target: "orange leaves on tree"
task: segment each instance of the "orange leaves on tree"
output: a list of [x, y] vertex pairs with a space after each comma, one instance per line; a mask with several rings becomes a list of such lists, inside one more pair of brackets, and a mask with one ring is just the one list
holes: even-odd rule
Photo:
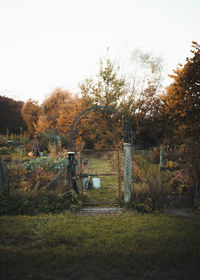
[[187, 137], [198, 136], [200, 133], [200, 46], [197, 42], [193, 42], [192, 49], [193, 57], [187, 58], [184, 66], [180, 65], [175, 71], [174, 69], [174, 74], [169, 76], [175, 81], [167, 88], [166, 94], [163, 98], [165, 105], [165, 109], [168, 114], [171, 121], [177, 128], [181, 135]]

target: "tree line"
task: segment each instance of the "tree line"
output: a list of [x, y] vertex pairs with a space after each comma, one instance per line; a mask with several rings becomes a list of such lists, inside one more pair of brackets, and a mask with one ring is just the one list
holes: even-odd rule
[[26, 130], [26, 123], [21, 113], [22, 108], [24, 104], [24, 102], [15, 100], [4, 96], [0, 96], [0, 132], [1, 134], [5, 134], [8, 132], [18, 134], [23, 131]]
[[[152, 145], [157, 145], [163, 143], [183, 143], [192, 139], [198, 143], [200, 132], [200, 46], [197, 42], [192, 42], [191, 57], [187, 58], [184, 65], [179, 64], [171, 76], [172, 82], [163, 92], [162, 87], [162, 60], [150, 54], [139, 51], [135, 52], [133, 56], [133, 61], [135, 64], [134, 74], [128, 78], [122, 74], [119, 66], [108, 57], [100, 60], [100, 64], [99, 71], [95, 78], [86, 79], [79, 84], [80, 94], [74, 95], [68, 91], [58, 88], [53, 91], [49, 97], [45, 99], [41, 105], [36, 101], [30, 99], [25, 103], [0, 96], [0, 111], [1, 133], [5, 133], [7, 128], [12, 132], [19, 132], [21, 128], [26, 129], [31, 137], [35, 134], [40, 135], [48, 131], [54, 132], [58, 134], [68, 134], [72, 123], [74, 119], [80, 112], [89, 107], [97, 105], [113, 107], [119, 111], [121, 115], [125, 115], [129, 118], [134, 134], [134, 139], [135, 143], [143, 145], [147, 144]], [[102, 147], [110, 145], [115, 146], [119, 144], [123, 137], [122, 126], [122, 120], [115, 114], [109, 114], [105, 112], [92, 113], [81, 121], [77, 133], [77, 138], [88, 148], [93, 148]]]

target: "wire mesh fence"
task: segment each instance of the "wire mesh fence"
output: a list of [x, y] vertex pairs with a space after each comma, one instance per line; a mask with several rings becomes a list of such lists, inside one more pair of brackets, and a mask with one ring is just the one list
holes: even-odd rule
[[85, 194], [90, 202], [101, 203], [109, 203], [116, 202], [121, 197], [123, 181], [122, 183], [123, 162], [122, 157], [122, 152], [118, 150], [104, 149], [102, 150], [85, 150], [77, 152], [76, 156], [77, 164], [77, 169], [76, 173], [77, 175], [79, 188], [81, 192]]
[[7, 181], [5, 185], [4, 181], [5, 181], [5, 173], [1, 167], [1, 172], [4, 176], [1, 176], [4, 180], [1, 181], [0, 187], [4, 185], [11, 190], [13, 189], [32, 190], [34, 191], [39, 190], [62, 189], [66, 188], [66, 178], [68, 162], [68, 158], [52, 158], [45, 156], [41, 157], [35, 158], [24, 158], [14, 159], [8, 162], [4, 162], [0, 165], [6, 166], [6, 175]]
[[187, 152], [181, 149], [181, 147], [173, 147], [164, 146], [160, 147], [156, 147], [149, 149], [133, 150], [132, 173], [132, 191], [135, 195], [137, 197], [147, 194], [158, 193], [164, 198], [166, 204], [177, 205], [179, 206], [184, 205], [191, 205], [193, 198], [199, 196], [200, 192], [199, 184], [200, 164], [200, 157], [199, 152], [195, 153]]
[[[11, 188], [34, 189], [71, 188], [77, 187], [80, 193], [84, 194], [84, 199], [93, 202], [117, 202], [125, 197], [123, 196], [125, 182], [124, 177], [129, 170], [132, 174], [127, 174], [127, 178], [131, 178], [132, 197], [138, 198], [143, 195], [160, 194], [164, 197], [166, 203], [191, 203], [194, 197], [198, 197], [200, 193], [200, 153], [198, 149], [187, 149], [183, 146], [165, 146], [149, 148], [132, 149], [131, 170], [125, 167], [125, 151], [114, 149], [88, 150], [76, 151], [73, 165], [69, 165], [68, 152], [59, 151], [53, 146], [49, 155], [35, 158], [31, 158], [20, 156], [7, 162], [7, 168], [9, 180], [6, 184]], [[2, 186], [4, 181], [3, 164], [1, 169], [0, 186]], [[2, 161], [4, 165], [7, 158], [2, 156]]]

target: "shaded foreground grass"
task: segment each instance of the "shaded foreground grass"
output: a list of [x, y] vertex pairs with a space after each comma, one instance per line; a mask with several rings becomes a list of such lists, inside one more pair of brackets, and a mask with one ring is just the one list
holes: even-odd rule
[[101, 216], [85, 217], [73, 215], [67, 212], [66, 213], [57, 215], [19, 216], [7, 217], [9, 216], [0, 217], [0, 260], [1, 266], [0, 279], [114, 279], [199, 279], [200, 267], [200, 217], [171, 217], [163, 215], [144, 215], [122, 214], [118, 216]]

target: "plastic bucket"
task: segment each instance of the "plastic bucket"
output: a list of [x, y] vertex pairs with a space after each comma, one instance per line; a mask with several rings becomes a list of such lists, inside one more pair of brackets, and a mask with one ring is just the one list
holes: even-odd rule
[[83, 189], [88, 189], [89, 182], [90, 180], [90, 176], [87, 177], [83, 179], [82, 178], [82, 183]]
[[100, 178], [92, 178], [92, 184], [94, 188], [100, 188], [101, 184]]

